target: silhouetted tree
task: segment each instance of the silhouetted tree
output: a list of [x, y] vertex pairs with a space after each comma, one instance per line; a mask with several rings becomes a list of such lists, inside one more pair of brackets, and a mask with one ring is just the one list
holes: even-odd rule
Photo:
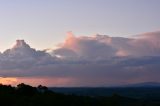
[[45, 86], [39, 85], [37, 88], [39, 92], [47, 92], [48, 90], [49, 89]]
[[23, 83], [20, 83], [22, 84], [17, 85], [17, 89], [16, 89], [18, 94], [21, 95], [27, 96], [31, 96], [37, 93], [38, 92], [36, 87], [33, 87], [29, 85], [27, 85]]

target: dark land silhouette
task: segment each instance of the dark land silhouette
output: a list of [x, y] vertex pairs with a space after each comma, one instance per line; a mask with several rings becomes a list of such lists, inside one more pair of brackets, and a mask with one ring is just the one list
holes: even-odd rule
[[91, 96], [83, 95], [68, 94], [58, 93], [53, 90], [51, 90], [44, 86], [40, 85], [37, 87], [32, 87], [32, 86], [22, 83], [14, 87], [10, 85], [4, 85], [0, 84], [0, 105], [3, 106], [160, 106], [160, 101], [159, 99], [145, 98], [134, 98], [130, 97], [122, 96], [118, 94], [113, 94], [110, 96]]

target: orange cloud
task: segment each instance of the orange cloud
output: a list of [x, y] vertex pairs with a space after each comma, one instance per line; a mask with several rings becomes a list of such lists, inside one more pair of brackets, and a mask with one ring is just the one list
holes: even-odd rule
[[40, 85], [49, 86], [53, 86], [51, 87], [57, 86], [55, 87], [60, 86], [68, 86], [68, 85], [72, 86], [74, 81], [74, 80], [73, 78], [69, 78], [55, 77], [5, 77], [7, 78], [0, 77], [0, 83], [6, 85], [11, 85], [15, 86], [21, 83], [30, 84], [28, 85], [36, 86]]
[[51, 87], [57, 86], [55, 87], [60, 86], [67, 86], [68, 84], [72, 84], [73, 81], [75, 81], [71, 78], [67, 78], [55, 77], [18, 77], [16, 83], [17, 84], [22, 83], [29, 84], [35, 86], [41, 85], [48, 86], [53, 86]]
[[16, 81], [17, 83], [17, 78], [8, 77], [6, 78], [0, 77], [0, 83], [3, 84], [9, 85], [7, 84], [15, 85]]

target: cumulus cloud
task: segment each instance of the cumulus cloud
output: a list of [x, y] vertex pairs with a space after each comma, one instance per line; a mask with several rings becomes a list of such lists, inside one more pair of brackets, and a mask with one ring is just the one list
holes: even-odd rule
[[15, 45], [12, 47], [14, 48], [8, 49], [1, 54], [0, 57], [0, 69], [3, 70], [12, 69], [10, 70], [15, 69], [24, 69], [32, 67], [38, 64], [49, 64], [54, 62], [55, 58], [50, 55], [44, 51], [42, 51], [36, 50], [32, 48], [27, 44], [26, 43], [24, 40], [17, 40]]
[[[64, 43], [60, 45], [59, 49], [54, 50], [53, 52], [55, 55], [59, 55], [63, 57], [68, 57], [68, 55], [72, 56], [73, 54], [73, 56], [85, 58], [90, 59], [99, 59], [103, 58], [112, 57], [115, 55], [116, 51], [116, 49], [111, 46], [110, 43], [110, 37], [106, 36], [97, 35], [92, 37], [85, 37], [87, 36], [80, 37], [76, 37], [70, 32], [69, 32], [66, 39]], [[62, 53], [63, 51], [63, 55], [61, 55]]]
[[141, 56], [160, 56], [160, 31], [156, 31], [158, 32], [151, 32], [138, 35], [137, 36], [137, 37], [130, 42], [130, 44], [132, 47], [132, 49], [129, 49], [128, 52], [129, 52], [136, 55]]
[[[11, 78], [16, 77], [16, 80], [12, 81], [15, 83], [15, 81], [20, 82], [19, 80], [27, 81], [33, 84], [36, 82], [43, 81], [40, 83], [45, 84], [48, 80], [49, 85], [66, 86], [99, 86], [114, 85], [119, 84], [140, 82], [151, 81], [159, 81], [160, 57], [160, 32], [152, 32], [138, 35], [134, 37], [130, 38], [116, 37], [112, 37], [105, 35], [95, 35], [90, 37], [86, 36], [77, 37], [70, 32], [69, 32], [65, 41], [59, 45], [57, 49], [55, 49], [50, 53], [32, 48], [23, 40], [17, 40], [15, 45], [11, 48], [7, 50], [0, 54], [0, 75], [5, 77], [9, 77]], [[31, 79], [34, 79], [35, 76], [35, 79], [32, 83]]]
[[[135, 36], [137, 37], [131, 38], [115, 37], [111, 37], [104, 35], [97, 35], [89, 37], [84, 36], [80, 37], [77, 37], [75, 36], [70, 32], [67, 37], [65, 41], [58, 47], [60, 48], [55, 50], [52, 52], [56, 54], [54, 55], [59, 55], [66, 58], [69, 56], [70, 58], [73, 54], [73, 57], [77, 56], [87, 58], [93, 59], [102, 58], [112, 57], [119, 56], [117, 57], [130, 56], [160, 56], [160, 31], [156, 31], [158, 32], [151, 32], [138, 35]], [[62, 53], [63, 51], [63, 55]]]

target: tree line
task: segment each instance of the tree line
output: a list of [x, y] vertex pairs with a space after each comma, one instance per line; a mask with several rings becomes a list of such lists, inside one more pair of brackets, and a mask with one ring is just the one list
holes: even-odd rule
[[29, 85], [22, 83], [14, 87], [10, 85], [6, 85], [0, 84], [0, 105], [5, 106], [160, 106], [160, 102], [159, 102], [137, 99], [126, 97], [125, 97], [115, 94], [109, 97], [103, 97], [95, 96], [97, 97], [85, 96], [80, 96], [71, 94], [69, 95], [64, 94], [60, 93], [57, 93], [48, 89], [47, 87], [40, 85], [36, 87], [33, 87]]

